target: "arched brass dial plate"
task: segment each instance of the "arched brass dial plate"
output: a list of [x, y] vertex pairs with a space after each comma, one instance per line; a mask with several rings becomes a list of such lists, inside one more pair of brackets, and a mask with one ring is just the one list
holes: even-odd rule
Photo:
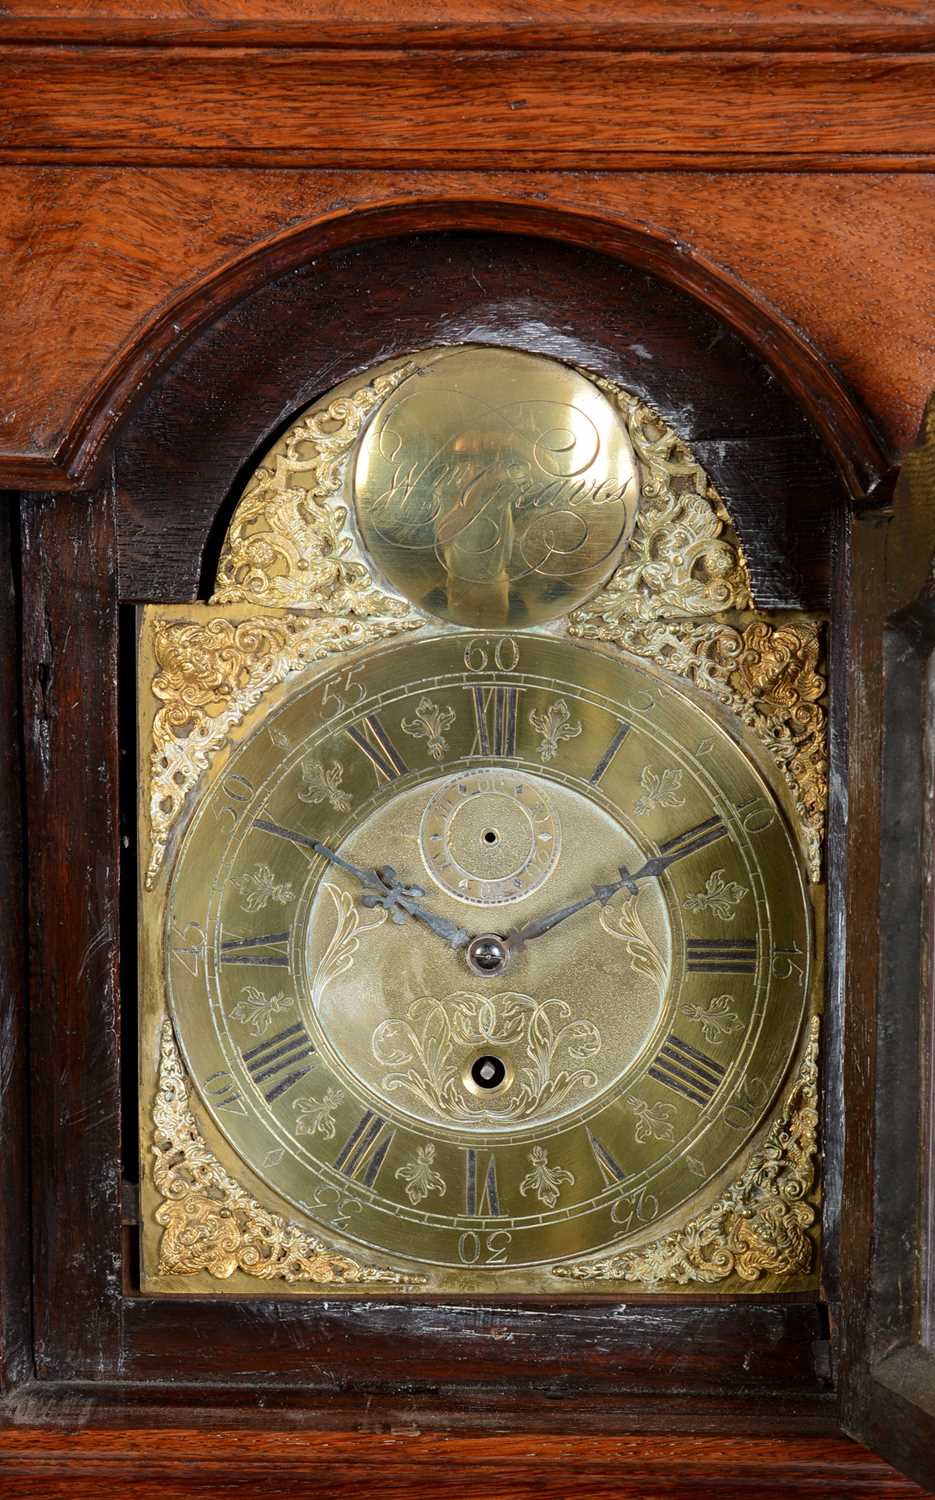
[[[450, 633], [378, 648], [277, 691], [226, 759], [213, 765], [174, 861], [166, 911], [164, 957], [172, 1019], [202, 1106], [252, 1172], [323, 1233], [394, 1264], [412, 1264], [438, 1288], [519, 1288], [552, 1265], [660, 1234], [688, 1204], [711, 1197], [774, 1108], [803, 1032], [812, 963], [811, 913], [800, 863], [782, 813], [749, 757], [686, 693], [642, 667], [547, 636]], [[507, 968], [489, 979], [468, 968], [463, 949], [412, 912], [413, 905], [463, 934], [500, 933], [511, 951]], [[478, 888], [458, 889], [444, 862], [466, 869]], [[382, 897], [352, 872], [383, 870]], [[324, 858], [308, 841], [317, 840], [345, 864]], [[549, 928], [547, 919], [581, 903]]]

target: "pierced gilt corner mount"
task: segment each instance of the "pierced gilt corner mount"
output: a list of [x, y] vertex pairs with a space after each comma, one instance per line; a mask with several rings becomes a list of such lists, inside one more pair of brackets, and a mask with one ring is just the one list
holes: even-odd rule
[[196, 1275], [203, 1272], [216, 1279], [229, 1279], [236, 1271], [261, 1280], [282, 1279], [289, 1283], [339, 1286], [356, 1285], [414, 1285], [424, 1279], [384, 1267], [366, 1265], [333, 1249], [298, 1225], [263, 1207], [226, 1172], [203, 1140], [190, 1107], [188, 1082], [168, 1019], [161, 1029], [158, 1088], [153, 1109], [152, 1180], [162, 1200], [154, 1214], [163, 1231], [159, 1252], [158, 1275]]
[[806, 1275], [812, 1268], [815, 1250], [811, 1231], [818, 1215], [810, 1197], [815, 1188], [817, 1171], [819, 1018], [811, 1017], [806, 1049], [797, 1075], [787, 1095], [782, 1115], [773, 1123], [763, 1145], [755, 1151], [741, 1176], [711, 1205], [682, 1228], [642, 1246], [606, 1257], [552, 1267], [555, 1276], [581, 1282], [615, 1281], [646, 1285], [703, 1283], [712, 1284], [732, 1276], [751, 1283], [765, 1276]]
[[[285, 618], [158, 620], [155, 628], [153, 694], [158, 701], [150, 759], [150, 846], [145, 885], [153, 887], [188, 794], [237, 726], [270, 688], [310, 664], [426, 625], [427, 617], [403, 599], [378, 587], [361, 550], [343, 496], [344, 470], [367, 417], [410, 372], [411, 362], [406, 362], [349, 392], [324, 400], [300, 417], [256, 472], [236, 509], [222, 551], [212, 605], [260, 605], [293, 611]], [[790, 791], [801, 830], [811, 880], [820, 880], [828, 775], [820, 624], [810, 620], [771, 622], [753, 610], [746, 564], [724, 504], [682, 440], [649, 405], [612, 383], [583, 371], [609, 396], [623, 415], [639, 468], [641, 496], [635, 530], [621, 562], [601, 593], [567, 618], [570, 636], [608, 643], [685, 678], [734, 712], [762, 740]]]

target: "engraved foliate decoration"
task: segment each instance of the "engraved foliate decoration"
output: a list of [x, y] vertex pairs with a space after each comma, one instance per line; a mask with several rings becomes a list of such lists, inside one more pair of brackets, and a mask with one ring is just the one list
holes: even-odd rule
[[192, 1275], [202, 1272], [222, 1281], [238, 1272], [263, 1280], [281, 1279], [290, 1284], [343, 1285], [406, 1285], [421, 1280], [389, 1268], [368, 1265], [346, 1256], [298, 1225], [261, 1206], [227, 1173], [204, 1142], [189, 1106], [189, 1087], [168, 1020], [162, 1026], [158, 1088], [153, 1109], [152, 1179], [162, 1199], [155, 1216], [163, 1231], [159, 1254], [159, 1275]]
[[[553, 1265], [586, 1266], [643, 1245], [651, 1223], [695, 1212], [764, 1139], [808, 1015], [813, 945], [806, 886], [790, 832], [767, 784], [735, 739], [678, 686], [630, 659], [592, 651], [550, 632], [517, 634], [499, 660], [464, 633], [445, 631], [383, 642], [346, 665], [306, 671], [233, 738], [181, 833], [143, 970], [158, 976], [220, 1171], [222, 1197], [241, 1160], [310, 1242], [348, 1246], [356, 1264], [417, 1271], [431, 1290], [555, 1290]], [[148, 1182], [149, 1266], [206, 1280], [243, 1267], [218, 1233], [246, 1234], [246, 1204], [211, 1218], [217, 1196], [183, 1174], [173, 1209], [162, 1164]], [[510, 959], [503, 976], [473, 966], [465, 945], [501, 933]], [[281, 1218], [264, 1229], [258, 1265], [277, 1264]], [[202, 1212], [210, 1241], [199, 1251]]]
[[[811, 878], [818, 881], [827, 799], [826, 730], [818, 628], [811, 622], [771, 624], [752, 614], [747, 568], [724, 504], [684, 442], [651, 406], [602, 376], [508, 350], [469, 348], [425, 351], [381, 366], [368, 381], [348, 381], [302, 416], [266, 457], [235, 512], [221, 558], [213, 603], [258, 602], [361, 616], [394, 615], [414, 625], [430, 614], [486, 625], [526, 624], [568, 613], [570, 634], [611, 643], [688, 678], [745, 720], [762, 739], [789, 788], [801, 824]], [[389, 589], [376, 586], [353, 521], [355, 486], [359, 526]], [[545, 416], [560, 408], [567, 416], [549, 429]], [[780, 695], [764, 690], [764, 680], [786, 683]], [[555, 735], [543, 730], [544, 757], [550, 755]]]
[[613, 1282], [659, 1285], [713, 1284], [732, 1275], [751, 1283], [765, 1276], [802, 1275], [811, 1269], [815, 1251], [810, 1231], [816, 1219], [816, 1208], [809, 1198], [815, 1189], [818, 1151], [818, 1061], [819, 1018], [811, 1018], [805, 1054], [780, 1116], [770, 1129], [763, 1145], [755, 1151], [742, 1175], [710, 1207], [679, 1230], [649, 1243], [608, 1257], [556, 1266], [553, 1275], [580, 1283]]
[[[152, 836], [144, 885], [164, 891], [147, 963], [173, 1019], [219, 1159], [199, 1136], [171, 1029], [163, 1033], [153, 1157], [159, 1274], [276, 1277], [337, 1289], [360, 1282], [506, 1290], [627, 1282], [657, 1285], [808, 1274], [813, 1258], [816, 1022], [783, 1115], [769, 1132], [809, 1008], [814, 937], [799, 858], [771, 790], [740, 743], [666, 673], [712, 694], [766, 744], [791, 793], [817, 880], [827, 782], [820, 626], [802, 617], [766, 621], [752, 610], [746, 567], [726, 510], [684, 444], [648, 405], [595, 375], [510, 351], [461, 348], [413, 354], [343, 383], [303, 415], [266, 456], [238, 506], [225, 543], [212, 605], [151, 610], [143, 633], [144, 679], [155, 701], [147, 805]], [[300, 1219], [291, 1223], [242, 1192], [231, 1173], [240, 1159]], [[331, 1232], [381, 1264], [371, 1266], [329, 1248]], [[651, 1240], [653, 1222], [685, 1226]], [[745, 1173], [723, 1189], [735, 1157]]]

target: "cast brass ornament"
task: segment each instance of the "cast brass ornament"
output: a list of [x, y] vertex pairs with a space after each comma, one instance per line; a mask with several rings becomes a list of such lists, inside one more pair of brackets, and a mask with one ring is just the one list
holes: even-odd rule
[[[224, 546], [212, 603], [147, 610], [141, 635], [143, 804], [151, 836], [145, 867], [142, 969], [151, 1025], [169, 1009], [158, 1065], [153, 1218], [162, 1234], [144, 1253], [149, 1277], [274, 1278], [343, 1290], [361, 1281], [455, 1293], [688, 1285], [805, 1285], [814, 1269], [817, 1043], [815, 954], [820, 946], [820, 861], [828, 783], [820, 624], [803, 616], [762, 618], [752, 606], [746, 566], [726, 508], [683, 442], [649, 406], [600, 376], [508, 350], [464, 348], [418, 352], [345, 382], [304, 413], [268, 453], [238, 505]], [[189, 1105], [189, 1078], [211, 1146], [204, 1144]], [[258, 1200], [264, 1190], [296, 1216], [288, 1221]], [[253, 1194], [236, 1184], [240, 1163], [250, 1167]]]
[[755, 1152], [743, 1173], [707, 1210], [674, 1233], [637, 1248], [601, 1260], [554, 1266], [554, 1275], [582, 1282], [614, 1281], [648, 1285], [701, 1283], [712, 1284], [734, 1275], [751, 1282], [766, 1276], [799, 1275], [810, 1270], [816, 1250], [810, 1232], [817, 1215], [812, 1197], [816, 1183], [818, 1111], [818, 1054], [819, 1018], [811, 1018], [808, 1045], [794, 1084], [787, 1097], [781, 1118], [773, 1123], [763, 1146]]
[[494, 1266], [502, 1289], [546, 1288], [554, 1265], [609, 1251], [720, 1187], [728, 1166], [760, 1130], [794, 1057], [810, 997], [813, 942], [806, 887], [782, 813], [749, 757], [691, 698], [644, 666], [543, 634], [489, 635], [446, 631], [380, 642], [352, 656], [337, 685], [329, 663], [313, 664], [272, 689], [208, 770], [168, 875], [164, 938], [144, 964], [161, 963], [169, 1008], [200, 1103], [229, 1149], [302, 1220], [341, 1234], [366, 1256], [425, 1277], [427, 1287], [482, 1291]]
[[686, 445], [650, 406], [602, 377], [592, 377], [621, 411], [639, 463], [640, 501], [635, 530], [620, 565], [598, 595], [571, 615], [572, 626], [582, 635], [614, 630], [627, 622], [708, 616], [752, 606], [746, 565], [723, 502]]
[[189, 1087], [168, 1020], [161, 1030], [159, 1081], [153, 1109], [153, 1181], [163, 1201], [154, 1214], [163, 1231], [159, 1252], [160, 1275], [194, 1275], [202, 1271], [222, 1281], [239, 1272], [259, 1279], [323, 1285], [405, 1285], [421, 1279], [386, 1268], [363, 1264], [335, 1250], [297, 1225], [261, 1206], [225, 1171], [202, 1139], [189, 1104]]
[[367, 417], [412, 371], [412, 363], [402, 362], [352, 390], [346, 385], [304, 414], [272, 449], [247, 486], [232, 519], [219, 563], [212, 604], [248, 603], [306, 608], [348, 617], [405, 616], [409, 611], [404, 601], [377, 588], [348, 528], [348, 508], [341, 501], [343, 468]]
[[217, 751], [227, 743], [230, 732], [260, 701], [267, 690], [304, 666], [420, 626], [422, 621], [398, 614], [385, 618], [357, 618], [255, 615], [238, 619], [215, 615], [205, 618], [158, 619], [153, 633], [154, 674], [150, 690], [162, 705], [153, 717], [149, 805], [150, 851], [144, 882], [151, 889], [164, 857], [169, 834], [189, 794]]

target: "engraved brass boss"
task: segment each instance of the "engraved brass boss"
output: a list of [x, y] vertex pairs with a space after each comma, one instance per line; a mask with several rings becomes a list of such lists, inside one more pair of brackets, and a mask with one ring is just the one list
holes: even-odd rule
[[552, 360], [501, 349], [474, 347], [428, 352], [378, 409], [360, 439], [354, 471], [356, 513], [364, 544], [389, 582], [418, 607], [454, 623], [488, 627], [534, 625], [566, 614], [593, 594], [615, 568], [634, 528], [639, 496], [638, 470], [622, 416], [605, 394], [585, 376]]

